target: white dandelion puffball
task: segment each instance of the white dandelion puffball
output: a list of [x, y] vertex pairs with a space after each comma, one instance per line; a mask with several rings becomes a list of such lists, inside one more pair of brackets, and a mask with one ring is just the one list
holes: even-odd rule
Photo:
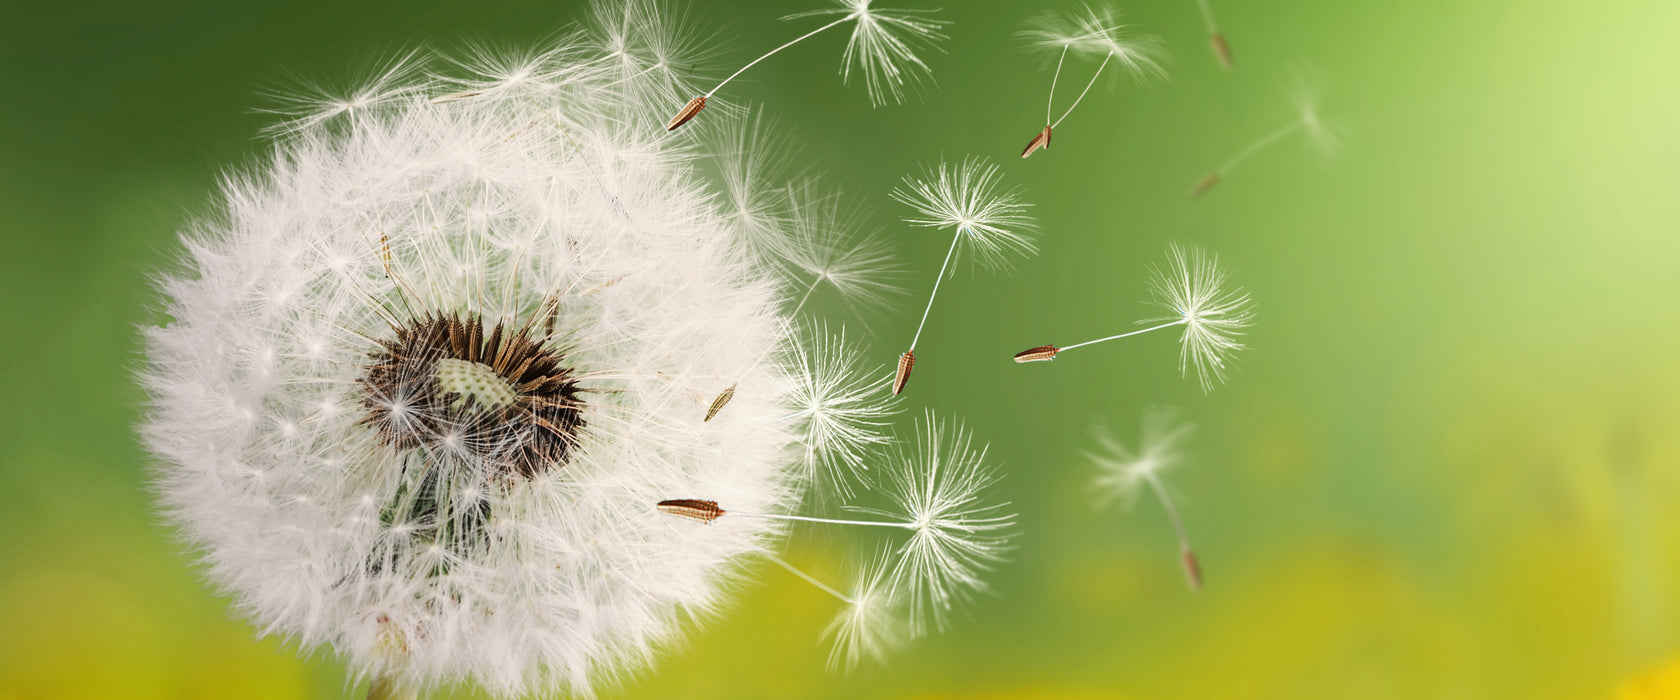
[[[785, 512], [802, 498], [806, 459], [850, 461], [874, 439], [853, 425], [811, 420], [833, 457], [811, 456], [796, 415], [837, 379], [804, 377], [806, 364], [791, 358], [791, 290], [750, 239], [768, 235], [723, 216], [723, 188], [703, 180], [694, 141], [666, 135], [655, 115], [682, 85], [672, 61], [610, 26], [562, 40], [559, 48], [515, 61], [486, 61], [475, 77], [388, 79], [376, 93], [298, 119], [259, 171], [228, 178], [218, 211], [185, 234], [185, 260], [161, 281], [167, 324], [146, 330], [147, 445], [161, 463], [156, 490], [214, 581], [263, 632], [342, 655], [357, 675], [417, 690], [470, 682], [500, 697], [561, 691], [580, 693], [643, 665], [686, 615], [707, 612], [745, 558], [763, 551], [781, 533], [776, 520], [740, 518], [701, 528], [658, 516], [660, 500], [700, 493], [752, 512]], [[712, 397], [739, 383], [732, 400], [712, 421], [705, 420]]]

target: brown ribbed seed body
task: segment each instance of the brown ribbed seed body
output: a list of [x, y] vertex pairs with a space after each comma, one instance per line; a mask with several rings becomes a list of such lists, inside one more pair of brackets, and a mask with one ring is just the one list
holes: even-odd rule
[[705, 107], [707, 96], [699, 96], [688, 102], [670, 121], [667, 126], [668, 131], [674, 130], [691, 120]]
[[1048, 361], [1054, 359], [1059, 352], [1059, 348], [1053, 345], [1038, 346], [1018, 353], [1014, 356], [1014, 361], [1018, 363], [1023, 363], [1041, 361]]
[[732, 399], [736, 393], [737, 385], [731, 385], [717, 396], [711, 404], [705, 416], [704, 421], [708, 422], [714, 418]]
[[1197, 558], [1193, 551], [1189, 550], [1182, 551], [1182, 563], [1187, 579], [1193, 591], [1200, 591], [1203, 586], [1203, 580], [1200, 566]]
[[672, 515], [695, 520], [709, 524], [727, 513], [715, 501], [688, 499], [673, 499], [659, 502], [656, 507], [662, 512]]
[[916, 360], [913, 351], [907, 351], [900, 356], [892, 388], [893, 394], [896, 395], [901, 393], [908, 381]]
[[1219, 182], [1220, 176], [1218, 172], [1214, 172], [1209, 174], [1197, 183], [1191, 190], [1191, 196], [1198, 197], [1205, 193]]
[[1222, 33], [1218, 32], [1214, 32], [1211, 36], [1211, 44], [1223, 68], [1229, 71], [1233, 66], [1233, 57], [1228, 43]]
[[1038, 149], [1042, 148], [1047, 150], [1050, 144], [1052, 132], [1052, 127], [1048, 125], [1028, 143], [1021, 156], [1022, 158], [1026, 158]]

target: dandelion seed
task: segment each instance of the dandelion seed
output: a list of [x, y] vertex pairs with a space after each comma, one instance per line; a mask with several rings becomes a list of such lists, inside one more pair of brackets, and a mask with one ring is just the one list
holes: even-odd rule
[[930, 68], [915, 54], [920, 48], [933, 47], [946, 38], [940, 29], [947, 22], [927, 17], [924, 11], [871, 8], [872, 0], [835, 0], [840, 9], [811, 11], [785, 16], [784, 20], [839, 15], [836, 19], [772, 50], [747, 64], [706, 93], [690, 100], [667, 125], [667, 130], [674, 130], [695, 117], [710, 98], [730, 82], [751, 67], [777, 53], [829, 29], [851, 22], [853, 30], [844, 52], [842, 72], [843, 82], [849, 84], [854, 69], [862, 73], [872, 104], [879, 106], [887, 101], [902, 102], [905, 89], [930, 73]]
[[[859, 236], [856, 232], [859, 211], [845, 211], [837, 194], [813, 195], [814, 184], [807, 181], [797, 188], [790, 184], [787, 199], [792, 211], [784, 220], [788, 230], [784, 242], [776, 247], [784, 253], [793, 281], [806, 287], [789, 315], [797, 315], [824, 282], [839, 294], [842, 301], [855, 310], [862, 305], [884, 305], [886, 296], [899, 290], [891, 281], [897, 277], [899, 266], [879, 236]], [[715, 398], [706, 420], [710, 421], [732, 398], [741, 378]], [[764, 357], [742, 373], [742, 378], [756, 370]], [[805, 283], [804, 276], [810, 276], [809, 284]]]
[[895, 395], [903, 390], [915, 362], [914, 350], [923, 331], [941, 283], [961, 249], [983, 268], [1006, 269], [1014, 255], [1027, 256], [1037, 251], [1028, 233], [1036, 228], [1018, 189], [1003, 189], [998, 168], [983, 159], [969, 158], [953, 168], [943, 163], [919, 176], [906, 176], [903, 187], [894, 190], [891, 196], [915, 210], [915, 216], [903, 220], [912, 225], [953, 231], [953, 237], [909, 350], [901, 355], [893, 385]]
[[[1161, 63], [1166, 56], [1158, 36], [1128, 36], [1112, 9], [1087, 6], [1072, 14], [1049, 13], [1034, 19], [1031, 29], [1020, 33], [1030, 49], [1056, 52], [1057, 60], [1047, 102], [1046, 127], [1028, 143], [1021, 155], [1024, 159], [1040, 148], [1048, 149], [1053, 128], [1060, 125], [1087, 95], [1110, 63], [1115, 63], [1135, 80], [1142, 81], [1166, 76]], [[1055, 92], [1063, 66], [1070, 54], [1076, 57], [1102, 57], [1101, 62], [1080, 94], [1061, 116], [1052, 121]]]
[[[908, 531], [908, 538], [896, 548], [890, 572], [884, 579], [894, 598], [904, 595], [912, 630], [918, 636], [931, 628], [946, 629], [950, 614], [986, 588], [983, 576], [1004, 559], [1014, 527], [1014, 515], [1006, 510], [1008, 504], [988, 501], [997, 476], [986, 464], [986, 445], [975, 446], [968, 430], [960, 424], [941, 422], [930, 411], [918, 422], [913, 449], [898, 449], [874, 480], [892, 505], [886, 508], [853, 507], [853, 511], [882, 518], [871, 520], [717, 509], [718, 518], [758, 519]], [[681, 512], [667, 511], [681, 518], [703, 520], [684, 508]], [[711, 503], [681, 499], [663, 503]], [[701, 516], [711, 515], [711, 506], [702, 506]], [[836, 593], [843, 601], [850, 598]]]
[[862, 352], [847, 340], [844, 331], [832, 334], [821, 326], [808, 334], [795, 334], [792, 349], [793, 382], [792, 403], [796, 408], [786, 422], [806, 447], [806, 463], [813, 473], [824, 477], [817, 493], [835, 493], [846, 499], [852, 495], [851, 485], [868, 469], [867, 460], [875, 449], [888, 442], [882, 432], [899, 408], [881, 394], [878, 367], [865, 366]]
[[1147, 486], [1161, 504], [1170, 521], [1178, 541], [1181, 565], [1191, 589], [1200, 591], [1202, 584], [1201, 569], [1178, 511], [1160, 478], [1163, 472], [1175, 467], [1182, 459], [1182, 442], [1194, 431], [1194, 426], [1181, 420], [1176, 411], [1163, 407], [1153, 407], [1144, 413], [1139, 446], [1135, 451], [1119, 441], [1107, 430], [1099, 426], [1093, 432], [1101, 452], [1085, 454], [1098, 467], [1098, 473], [1091, 484], [1101, 506], [1118, 499], [1129, 502], [1135, 499], [1137, 492]]
[[684, 499], [674, 499], [658, 502], [657, 507], [661, 512], [706, 523], [710, 523], [725, 515], [725, 511], [721, 509], [715, 501]]
[[901, 547], [892, 575], [893, 587], [907, 589], [912, 611], [912, 628], [920, 634], [931, 626], [944, 631], [951, 613], [987, 589], [983, 576], [1004, 559], [1014, 527], [1014, 514], [1006, 510], [1008, 503], [990, 502], [990, 493], [998, 478], [987, 462], [987, 446], [974, 444], [971, 433], [961, 424], [938, 421], [930, 411], [918, 423], [914, 449], [899, 449], [875, 482], [892, 505], [883, 509], [857, 508], [858, 512], [907, 521], [914, 534]]
[[1298, 76], [1293, 102], [1296, 114], [1294, 119], [1247, 145], [1198, 182], [1189, 193], [1194, 197], [1199, 197], [1228, 176], [1239, 165], [1257, 153], [1278, 142], [1297, 133], [1302, 134], [1313, 148], [1326, 158], [1334, 157], [1340, 149], [1340, 142], [1333, 126], [1324, 119], [1319, 108], [1316, 92], [1308, 87], [1309, 81]]
[[704, 422], [710, 422], [733, 398], [737, 390], [737, 384], [732, 384], [717, 396], [710, 405], [704, 418]]
[[1150, 287], [1156, 304], [1169, 311], [1171, 315], [1142, 320], [1140, 324], [1159, 324], [1151, 327], [1066, 346], [1043, 345], [1019, 353], [1014, 357], [1017, 363], [1051, 360], [1070, 350], [1155, 331], [1182, 326], [1180, 338], [1180, 372], [1186, 376], [1193, 365], [1203, 390], [1210, 391], [1215, 385], [1224, 383], [1231, 356], [1245, 347], [1238, 339], [1246, 328], [1253, 325], [1253, 303], [1248, 294], [1240, 289], [1227, 289], [1229, 273], [1220, 266], [1217, 256], [1210, 256], [1200, 248], [1175, 244], [1169, 246], [1166, 266], [1151, 267]]
[[1197, 0], [1199, 12], [1209, 33], [1211, 47], [1224, 70], [1230, 70], [1233, 66], [1233, 57], [1228, 43], [1225, 37], [1219, 29], [1215, 17], [1207, 0]]
[[[228, 181], [219, 212], [191, 232], [181, 271], [160, 281], [169, 323], [147, 331], [145, 444], [160, 463], [157, 490], [166, 513], [203, 557], [209, 576], [264, 633], [286, 636], [303, 649], [331, 649], [380, 696], [471, 683], [493, 698], [588, 693], [647, 662], [686, 611], [714, 610], [742, 562], [776, 544], [783, 532], [771, 520], [743, 518], [727, 527], [672, 527], [671, 516], [702, 523], [735, 516], [703, 501], [660, 503], [674, 493], [723, 494], [745, 512], [786, 513], [813, 499], [810, 459], [843, 464], [879, 444], [862, 398], [829, 373], [844, 363], [802, 343], [788, 297], [766, 274], [788, 262], [742, 246], [735, 222], [723, 218], [696, 149], [644, 137], [663, 122], [665, 68], [637, 75], [651, 65], [681, 66], [629, 32], [619, 49], [605, 50], [592, 37], [618, 32], [599, 28], [563, 37], [553, 50], [504, 56], [475, 55], [442, 68], [457, 79], [405, 64], [327, 110], [300, 110], [281, 127], [287, 137], [258, 172]], [[718, 379], [767, 356], [764, 380], [741, 383], [724, 419], [703, 426], [700, 406]], [[797, 235], [785, 222], [766, 237]]]
[[910, 378], [916, 359], [913, 350], [901, 354], [896, 367], [894, 380], [892, 386], [892, 391], [894, 395], [900, 394], [906, 386]]
[[1060, 352], [1060, 349], [1052, 345], [1045, 345], [1032, 348], [1018, 353], [1014, 356], [1014, 360], [1019, 363], [1042, 361], [1048, 361], [1054, 359], [1056, 355]]

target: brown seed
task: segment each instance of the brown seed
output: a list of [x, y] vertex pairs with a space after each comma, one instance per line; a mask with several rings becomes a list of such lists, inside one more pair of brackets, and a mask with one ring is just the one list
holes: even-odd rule
[[1059, 348], [1053, 345], [1042, 345], [1017, 353], [1014, 357], [1015, 362], [1022, 363], [1053, 360], [1055, 356], [1059, 353]]
[[1224, 69], [1229, 70], [1233, 67], [1233, 59], [1230, 47], [1224, 36], [1219, 32], [1214, 32], [1211, 36], [1211, 42], [1215, 53]]
[[1052, 131], [1052, 127], [1047, 125], [1044, 130], [1035, 136], [1027, 145], [1022, 154], [1022, 158], [1028, 157], [1035, 151], [1042, 148], [1047, 150], [1050, 144]]
[[736, 385], [731, 385], [717, 396], [711, 404], [703, 421], [708, 422], [714, 418], [722, 408], [726, 406], [732, 399], [736, 392]]
[[897, 367], [897, 369], [892, 389], [894, 395], [900, 394], [907, 383], [916, 360], [913, 351], [907, 351], [901, 355]]
[[1201, 571], [1198, 560], [1193, 551], [1187, 549], [1182, 552], [1182, 562], [1186, 577], [1193, 591], [1199, 592], [1203, 586], [1203, 580]]
[[1219, 182], [1220, 176], [1218, 172], [1214, 172], [1207, 175], [1194, 186], [1190, 193], [1192, 197], [1199, 197], [1210, 189]]
[[662, 512], [672, 515], [691, 519], [710, 524], [727, 513], [715, 501], [687, 499], [674, 499], [659, 502], [656, 507]]
[[392, 255], [388, 237], [385, 232], [381, 231], [380, 237], [381, 245], [381, 258], [384, 269], [388, 277], [393, 276], [391, 267]]
[[683, 109], [678, 112], [671, 120], [666, 127], [668, 131], [674, 130], [695, 117], [704, 107], [706, 103], [707, 97], [703, 95], [695, 98], [688, 102]]

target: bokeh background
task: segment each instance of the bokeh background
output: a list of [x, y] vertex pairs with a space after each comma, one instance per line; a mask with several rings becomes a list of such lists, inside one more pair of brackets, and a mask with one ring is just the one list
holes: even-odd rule
[[[1122, 7], [1138, 29], [1163, 36], [1174, 58], [1168, 82], [1097, 90], [1057, 133], [1053, 148], [1022, 162], [1014, 156], [1040, 125], [1050, 69], [1013, 36], [1030, 14], [1074, 3], [947, 0], [948, 54], [930, 57], [939, 87], [905, 106], [877, 109], [837, 77], [842, 36], [822, 36], [759, 66], [725, 96], [760, 103], [793, 131], [812, 164], [866, 203], [914, 273], [901, 315], [866, 323], [883, 364], [904, 348], [946, 240], [899, 224], [886, 192], [919, 163], [971, 154], [992, 155], [1038, 208], [1044, 250], [1011, 274], [963, 273], [947, 284], [918, 353], [922, 362], [905, 406], [962, 415], [991, 444], [1024, 527], [1016, 555], [970, 618], [878, 667], [828, 674], [817, 634], [835, 607], [827, 596], [768, 566], [729, 608], [605, 698], [1680, 698], [1680, 80], [1680, 4], [1665, 0], [1212, 1], [1237, 56], [1234, 72], [1218, 69], [1192, 0], [1131, 0]], [[145, 453], [136, 445], [138, 325], [157, 322], [147, 275], [174, 255], [176, 231], [211, 208], [216, 177], [263, 152], [260, 92], [300, 77], [338, 82], [404, 48], [534, 44], [583, 12], [580, 3], [529, 0], [463, 3], [285, 1], [31, 3], [8, 8], [0, 25], [0, 668], [0, 698], [359, 698], [332, 657], [302, 656], [232, 616], [151, 510]], [[1175, 372], [1176, 350], [1166, 333], [1094, 349], [1049, 365], [1015, 366], [1007, 358], [1026, 346], [1112, 334], [1143, 315], [1144, 270], [1175, 239], [1217, 250], [1259, 302], [1260, 322], [1230, 384], [1206, 395]], [[1148, 404], [1175, 404], [1200, 425], [1189, 465], [1171, 476], [1209, 579], [1200, 595], [1184, 589], [1169, 527], [1154, 503], [1097, 511], [1086, 491], [1090, 422], [1103, 419], [1127, 435]], [[1325, 112], [1344, 126], [1344, 155], [1328, 162], [1294, 139], [1258, 155], [1199, 201], [1186, 189], [1238, 147], [1291, 118], [1290, 74], [1301, 66], [1321, 76]], [[775, 18], [822, 1], [701, 2], [692, 10], [736, 66], [796, 31]], [[830, 575], [847, 549], [830, 540], [798, 540], [790, 557]], [[1093, 65], [1071, 64], [1062, 88], [1080, 83]]]

